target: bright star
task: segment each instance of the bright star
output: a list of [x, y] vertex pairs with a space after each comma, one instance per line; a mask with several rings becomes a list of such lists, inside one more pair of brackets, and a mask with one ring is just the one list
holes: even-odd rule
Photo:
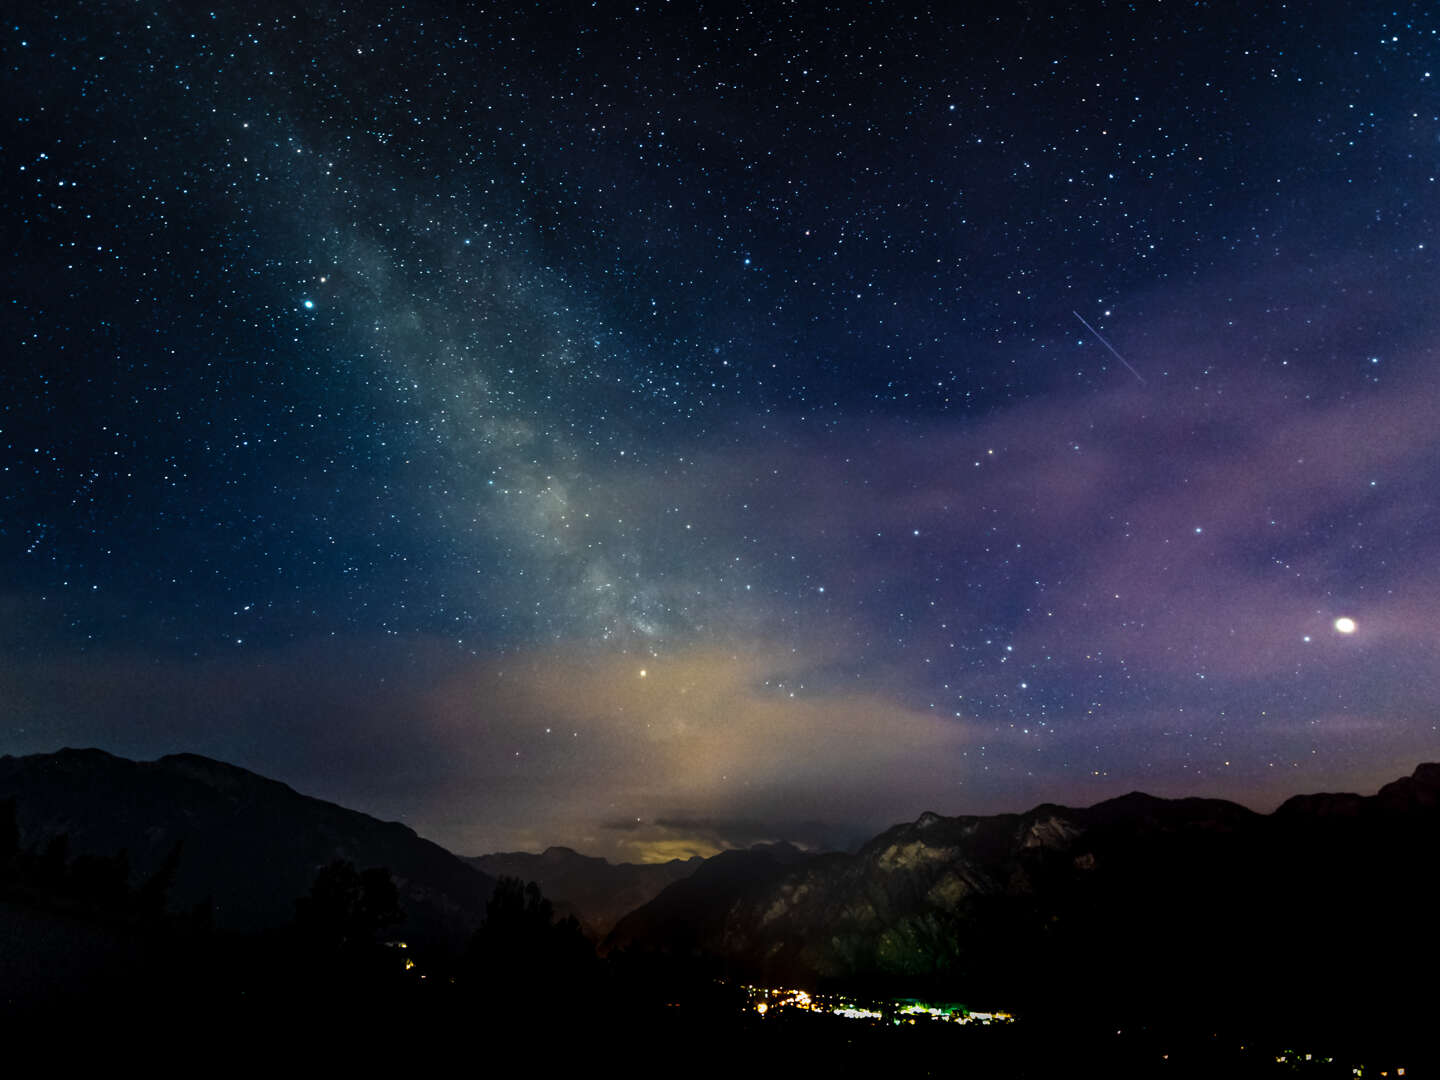
[[1357, 624], [1352, 618], [1343, 616], [1335, 619], [1333, 625], [1335, 630], [1340, 633], [1348, 635], [1354, 633], [1357, 628]]

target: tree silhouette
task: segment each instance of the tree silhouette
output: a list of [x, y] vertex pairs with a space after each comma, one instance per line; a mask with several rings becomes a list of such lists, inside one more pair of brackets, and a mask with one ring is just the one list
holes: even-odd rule
[[0, 800], [0, 887], [12, 884], [18, 876], [19, 872], [17, 863], [20, 852], [18, 823], [16, 817], [16, 804], [14, 798]]
[[335, 949], [353, 949], [376, 944], [381, 932], [402, 922], [406, 917], [399, 903], [398, 891], [388, 870], [375, 867], [360, 873], [348, 860], [336, 860], [319, 871], [308, 895], [297, 900], [297, 924], [303, 935], [314, 943]]
[[70, 863], [64, 879], [64, 891], [88, 907], [98, 911], [121, 912], [129, 909], [130, 893], [129, 882], [130, 872], [128, 851], [122, 849], [116, 856], [86, 854], [79, 855]]
[[164, 914], [169, 891], [177, 872], [184, 843], [183, 838], [176, 842], [165, 859], [152, 875], [144, 881], [136, 892], [135, 905], [139, 914], [147, 918], [159, 918]]
[[33, 856], [30, 860], [30, 878], [35, 885], [44, 890], [58, 891], [64, 888], [69, 852], [69, 833], [61, 833], [51, 837], [43, 852]]
[[472, 938], [463, 965], [472, 989], [496, 1003], [517, 1005], [560, 987], [571, 989], [593, 977], [595, 966], [594, 949], [572, 916], [556, 922], [553, 907], [536, 883], [502, 876], [497, 882], [495, 891], [487, 904], [485, 921]]

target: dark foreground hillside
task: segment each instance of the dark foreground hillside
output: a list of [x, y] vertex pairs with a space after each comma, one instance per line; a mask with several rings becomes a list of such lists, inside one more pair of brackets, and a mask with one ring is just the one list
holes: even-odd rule
[[[1269, 816], [1213, 799], [1161, 800], [1137, 793], [1082, 809], [1043, 805], [1023, 814], [950, 818], [929, 814], [881, 834], [855, 854], [807, 855], [783, 844], [725, 853], [686, 873], [617, 925], [601, 958], [573, 919], [561, 918], [538, 886], [507, 877], [498, 884], [408, 830], [305, 797], [246, 771], [185, 755], [138, 764], [88, 750], [23, 759], [0, 759], [0, 1008], [9, 1024], [74, 1055], [144, 1040], [174, 1058], [225, 1052], [261, 1063], [302, 1052], [320, 1063], [413, 1066], [415, 1054], [457, 1045], [554, 1074], [618, 1062], [643, 1072], [656, 1062], [697, 1075], [872, 1075], [902, 1066], [906, 1075], [1051, 1076], [1328, 1076], [1428, 1075], [1434, 1058], [1432, 977], [1439, 957], [1433, 844], [1440, 805], [1440, 766], [1426, 765], [1375, 794], [1298, 796]], [[871, 1020], [783, 1008], [758, 1016], [743, 984], [840, 992], [875, 1003]], [[991, 1027], [908, 1020], [898, 1003], [914, 996], [1015, 1013], [1016, 1021]]]
[[1260, 1028], [1364, 1046], [1429, 1045], [1434, 996], [1417, 991], [1440, 966], [1440, 931], [1434, 838], [1440, 834], [1440, 766], [1424, 765], [1375, 795], [1300, 796], [1267, 816], [1216, 799], [1163, 800], [1137, 793], [1081, 809], [1044, 804], [1024, 814], [951, 818], [930, 814], [878, 836], [854, 855], [831, 855], [782, 863], [757, 855], [732, 855], [735, 873], [723, 874], [716, 862], [618, 923], [609, 944], [711, 959], [717, 971], [737, 980], [967, 999], [976, 996], [1057, 1025], [1078, 1013], [1159, 1026], [1187, 1023]]

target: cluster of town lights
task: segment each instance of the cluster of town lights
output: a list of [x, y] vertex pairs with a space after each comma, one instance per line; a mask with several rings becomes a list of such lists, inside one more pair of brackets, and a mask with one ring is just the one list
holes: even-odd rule
[[912, 999], [902, 999], [887, 1003], [858, 1001], [837, 995], [813, 995], [804, 990], [797, 989], [744, 986], [752, 1010], [762, 1017], [783, 1008], [864, 1020], [882, 1021], [889, 1017], [894, 1024], [914, 1024], [918, 1021], [932, 1021], [964, 1024], [975, 1023], [986, 1025], [1014, 1022], [1013, 1014], [1005, 1012], [977, 1012], [957, 1004], [932, 1005]]

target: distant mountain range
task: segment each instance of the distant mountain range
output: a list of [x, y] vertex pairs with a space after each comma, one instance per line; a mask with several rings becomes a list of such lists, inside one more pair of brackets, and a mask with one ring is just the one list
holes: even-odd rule
[[481, 920], [497, 874], [536, 881], [562, 912], [573, 912], [611, 951], [666, 956], [757, 982], [933, 993], [1044, 1012], [1109, 1009], [1129, 1015], [1277, 1014], [1315, 1025], [1423, 1025], [1432, 1000], [1411, 990], [1440, 969], [1440, 880], [1435, 853], [1440, 831], [1440, 764], [1426, 764], [1373, 794], [1298, 795], [1267, 816], [1219, 799], [1159, 799], [1137, 792], [1081, 809], [1044, 803], [1022, 814], [946, 817], [931, 812], [881, 833], [855, 853], [807, 854], [783, 843], [657, 866], [615, 865], [562, 848], [461, 859], [401, 826], [314, 799], [243, 769], [187, 753], [136, 763], [96, 750], [64, 750], [54, 754], [0, 758], [0, 801], [14, 799], [20, 849], [34, 852], [64, 834], [70, 856], [127, 854], [132, 881], [139, 885], [179, 852], [168, 900], [173, 911], [209, 902], [218, 928], [254, 930], [288, 924], [320, 868], [338, 858], [393, 873], [407, 917], [402, 934], [457, 948]]
[[494, 878], [505, 876], [538, 883], [546, 897], [552, 899], [559, 915], [573, 915], [593, 940], [603, 940], [621, 917], [651, 900], [665, 887], [694, 873], [706, 861], [700, 857], [655, 864], [612, 864], [602, 858], [582, 855], [567, 847], [552, 846], [539, 855], [520, 852], [491, 854], [466, 858], [466, 862]]
[[692, 874], [662, 890], [651, 902], [639, 907], [620, 920], [604, 943], [607, 950], [632, 946], [676, 954], [725, 955], [729, 949], [724, 933], [733, 910], [764, 894], [802, 862], [818, 858], [829, 862], [846, 856], [810, 856], [787, 843], [757, 845], [747, 850], [724, 851], [703, 862]]
[[931, 812], [881, 833], [855, 854], [801, 855], [760, 850], [719, 855], [617, 923], [606, 945], [711, 959], [725, 974], [758, 982], [923, 991], [1041, 1010], [1110, 1009], [1129, 1014], [1283, 1013], [1295, 1021], [1336, 1029], [1348, 1023], [1416, 1025], [1434, 1002], [1410, 989], [1416, 978], [1431, 980], [1440, 962], [1436, 844], [1440, 836], [1440, 765], [1427, 764], [1370, 795], [1298, 795], [1267, 816], [1219, 799], [1159, 799], [1138, 792], [1081, 809], [1045, 804], [1019, 815], [945, 817]]

